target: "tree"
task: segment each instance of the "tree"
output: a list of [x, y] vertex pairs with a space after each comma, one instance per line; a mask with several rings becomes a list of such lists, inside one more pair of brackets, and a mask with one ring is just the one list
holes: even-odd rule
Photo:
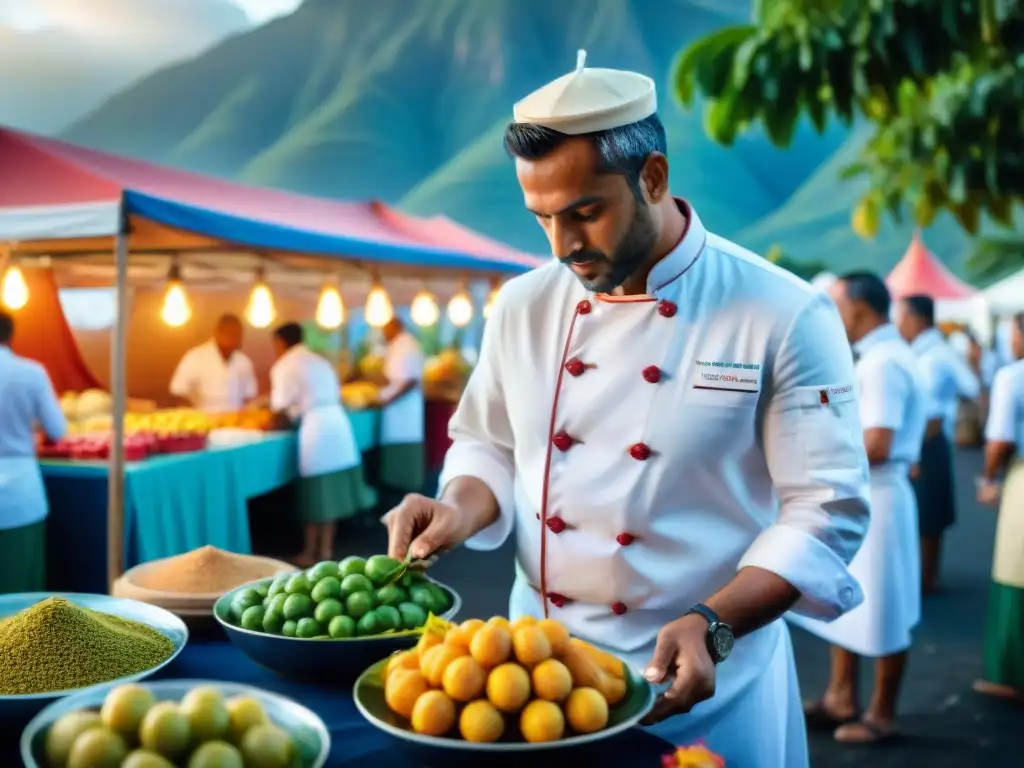
[[827, 271], [828, 267], [823, 261], [800, 261], [787, 255], [779, 244], [773, 244], [765, 256], [767, 260], [803, 279], [809, 281], [818, 275]]
[[698, 94], [705, 96], [705, 130], [717, 142], [729, 146], [741, 132], [760, 123], [774, 145], [787, 147], [804, 115], [822, 132], [831, 117], [847, 125], [866, 120], [874, 128], [858, 162], [845, 169], [844, 178], [864, 174], [871, 182], [853, 214], [853, 226], [860, 235], [873, 238], [885, 211], [900, 221], [908, 208], [919, 225], [927, 227], [941, 210], [949, 211], [969, 234], [976, 234], [984, 216], [1005, 227], [1012, 227], [1015, 210], [1024, 194], [1024, 0], [755, 0], [754, 24], [725, 28], [695, 42], [677, 58], [673, 80], [681, 102], [691, 106]]

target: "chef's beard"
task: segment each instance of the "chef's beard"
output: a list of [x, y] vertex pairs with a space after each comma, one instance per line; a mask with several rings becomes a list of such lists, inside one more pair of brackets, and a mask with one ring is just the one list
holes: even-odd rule
[[593, 261], [591, 267], [594, 271], [592, 276], [576, 275], [585, 288], [589, 291], [597, 293], [610, 293], [636, 274], [648, 263], [653, 253], [658, 235], [646, 204], [638, 201], [635, 213], [629, 229], [623, 237], [611, 257], [597, 249], [576, 252], [559, 260], [568, 267], [571, 263]]

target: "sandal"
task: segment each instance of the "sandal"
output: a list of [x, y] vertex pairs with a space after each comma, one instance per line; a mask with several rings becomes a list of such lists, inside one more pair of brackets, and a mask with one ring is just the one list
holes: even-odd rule
[[854, 713], [847, 717], [840, 717], [830, 711], [823, 700], [804, 703], [804, 713], [807, 727], [813, 730], [828, 731], [833, 731], [843, 725], [858, 721], [860, 713]]
[[897, 735], [894, 728], [879, 725], [866, 720], [862, 719], [842, 725], [835, 730], [834, 737], [835, 741], [846, 744], [875, 745], [881, 745], [894, 739]]

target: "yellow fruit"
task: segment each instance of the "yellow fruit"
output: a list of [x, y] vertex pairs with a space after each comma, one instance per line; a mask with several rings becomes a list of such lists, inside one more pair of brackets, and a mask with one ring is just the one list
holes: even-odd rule
[[415, 704], [419, 697], [428, 691], [430, 687], [426, 678], [420, 671], [402, 669], [393, 671], [385, 686], [385, 699], [387, 704], [392, 711], [406, 718], [410, 718]]
[[560, 740], [564, 734], [565, 726], [565, 719], [561, 710], [558, 705], [552, 702], [541, 700], [535, 700], [527, 704], [520, 715], [520, 730], [525, 740], [530, 743], [550, 742]]
[[625, 663], [620, 659], [612, 654], [602, 650], [578, 638], [570, 638], [570, 643], [574, 646], [580, 649], [588, 656], [606, 673], [618, 679], [625, 679]]
[[433, 647], [442, 643], [445, 637], [442, 634], [432, 631], [426, 631], [421, 636], [414, 650], [421, 658], [426, 651]]
[[517, 664], [509, 662], [501, 665], [492, 670], [487, 678], [486, 691], [488, 700], [498, 709], [504, 712], [513, 713], [518, 712], [527, 702], [531, 693], [530, 679], [526, 670]]
[[468, 704], [462, 711], [459, 720], [459, 731], [465, 741], [476, 743], [491, 743], [500, 739], [504, 731], [504, 720], [500, 712], [487, 700], [478, 700]]
[[467, 651], [463, 646], [456, 644], [443, 643], [430, 649], [420, 658], [420, 669], [433, 688], [441, 685], [444, 672], [448, 665], [457, 658], [467, 655]]
[[453, 728], [456, 718], [456, 710], [455, 705], [451, 698], [442, 691], [430, 690], [419, 696], [413, 707], [410, 720], [413, 730], [418, 733], [433, 736], [443, 736]]
[[614, 706], [625, 696], [626, 688], [625, 681], [612, 676], [603, 670], [589, 653], [578, 644], [571, 642], [566, 647], [561, 657], [562, 661], [570, 671], [575, 687], [587, 687], [594, 688], [600, 691], [610, 705]]
[[506, 629], [510, 629], [510, 624], [509, 620], [505, 617], [499, 616], [492, 616], [486, 623], [487, 626], [500, 626]]
[[456, 643], [464, 646], [468, 649], [474, 636], [486, 623], [479, 619], [470, 619], [450, 629], [445, 637], [445, 643]]
[[392, 656], [389, 660], [385, 668], [382, 679], [386, 682], [390, 674], [397, 669], [420, 669], [420, 661], [418, 653], [414, 650], [410, 651], [403, 651]]
[[569, 633], [565, 626], [556, 620], [552, 619], [542, 619], [537, 624], [537, 628], [541, 630], [548, 640], [550, 644], [552, 652], [556, 656], [561, 654], [566, 645], [569, 641], [570, 637]]
[[530, 668], [551, 657], [552, 653], [551, 645], [543, 631], [536, 625], [520, 627], [514, 631], [512, 638], [512, 645], [516, 659], [525, 666]]
[[488, 676], [486, 671], [472, 656], [463, 656], [450, 662], [445, 669], [442, 678], [442, 685], [446, 694], [456, 701], [465, 703], [474, 700], [483, 694]]
[[878, 206], [873, 198], [864, 197], [853, 211], [851, 226], [855, 233], [863, 239], [873, 239], [878, 233], [880, 223]]
[[596, 689], [587, 687], [577, 688], [571, 692], [565, 705], [565, 712], [569, 725], [576, 731], [580, 733], [591, 733], [601, 730], [607, 725], [609, 714], [608, 703], [602, 693]]
[[491, 669], [509, 660], [512, 647], [512, 635], [508, 628], [499, 624], [488, 624], [479, 630], [472, 639], [469, 650], [475, 660], [486, 669]]
[[555, 659], [549, 659], [537, 665], [532, 671], [531, 677], [534, 694], [539, 698], [560, 703], [572, 692], [572, 678], [567, 666]]
[[518, 629], [525, 626], [531, 626], [539, 623], [536, 617], [529, 615], [523, 615], [510, 623], [510, 628], [513, 633]]

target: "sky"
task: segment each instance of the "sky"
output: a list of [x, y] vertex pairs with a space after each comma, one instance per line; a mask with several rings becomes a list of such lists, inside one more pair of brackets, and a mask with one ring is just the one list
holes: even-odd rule
[[[70, 2], [59, 0], [0, 0], [0, 25], [9, 26], [24, 30], [38, 29], [50, 26], [78, 26], [90, 0], [74, 0]], [[239, 7], [247, 14], [254, 24], [260, 24], [282, 15], [288, 14], [301, 4], [302, 0], [227, 0]]]

